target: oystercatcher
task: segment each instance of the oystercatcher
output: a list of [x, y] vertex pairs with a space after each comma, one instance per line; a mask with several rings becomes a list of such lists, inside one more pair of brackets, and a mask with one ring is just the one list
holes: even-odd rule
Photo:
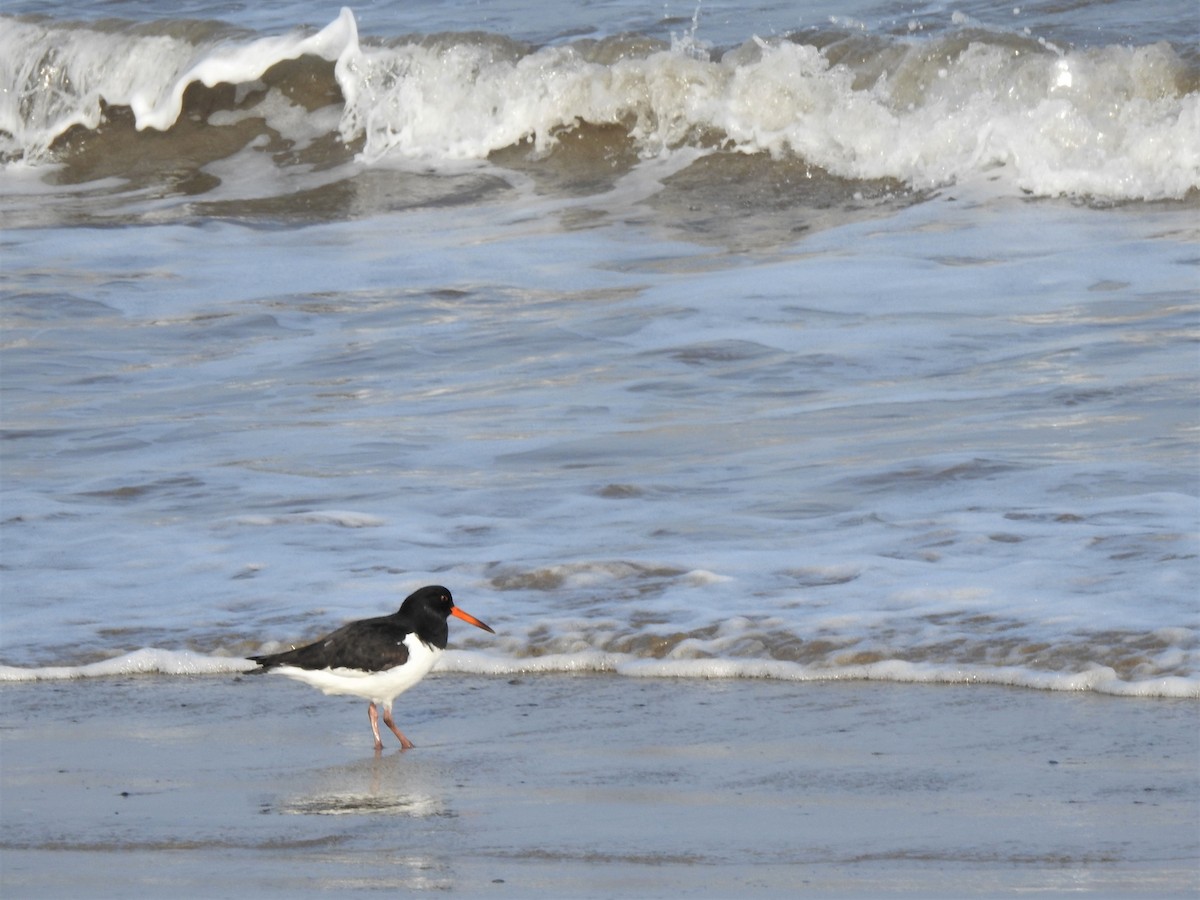
[[377, 704], [383, 706], [383, 721], [398, 738], [403, 750], [411, 749], [414, 745], [395, 725], [392, 716], [393, 699], [420, 681], [429, 671], [446, 646], [448, 638], [448, 617], [452, 615], [493, 634], [492, 628], [454, 605], [450, 591], [441, 585], [421, 587], [405, 599], [397, 612], [391, 615], [353, 621], [311, 644], [278, 653], [247, 657], [266, 671], [271, 670], [311, 685], [328, 695], [341, 694], [359, 696], [370, 700], [369, 716], [377, 752], [383, 747], [378, 726]]

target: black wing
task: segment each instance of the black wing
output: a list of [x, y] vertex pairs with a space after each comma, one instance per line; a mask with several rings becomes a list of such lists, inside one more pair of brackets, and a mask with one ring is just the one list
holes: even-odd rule
[[408, 649], [403, 642], [407, 632], [393, 621], [394, 616], [352, 622], [311, 644], [279, 653], [248, 657], [266, 670], [281, 665], [290, 665], [305, 669], [350, 668], [365, 671], [382, 671], [402, 664], [408, 660]]

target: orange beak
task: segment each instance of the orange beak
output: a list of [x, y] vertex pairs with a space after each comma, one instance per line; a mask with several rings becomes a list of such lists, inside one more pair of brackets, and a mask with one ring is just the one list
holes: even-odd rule
[[491, 627], [455, 606], [451, 606], [450, 614], [477, 627], [494, 634], [495, 632]]

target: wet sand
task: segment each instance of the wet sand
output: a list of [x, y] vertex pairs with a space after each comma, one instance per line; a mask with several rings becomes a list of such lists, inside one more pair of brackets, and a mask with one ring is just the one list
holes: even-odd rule
[[983, 686], [648, 679], [601, 676], [433, 677], [397, 701], [396, 721], [418, 748], [373, 755], [364, 702], [327, 697], [281, 678], [148, 676], [0, 686], [0, 892], [6, 897], [321, 897], [390, 892], [485, 898], [781, 897], [1192, 896], [1200, 889], [1200, 704], [1187, 700], [1150, 701]]

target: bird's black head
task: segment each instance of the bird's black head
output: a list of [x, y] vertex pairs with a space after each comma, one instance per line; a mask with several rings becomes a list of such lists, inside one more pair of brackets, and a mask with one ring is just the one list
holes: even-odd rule
[[418, 622], [423, 619], [434, 619], [443, 623], [452, 615], [489, 632], [494, 633], [491, 627], [455, 606], [450, 590], [441, 585], [429, 585], [421, 588], [409, 595], [404, 601], [400, 609], [400, 613], [411, 617]]
[[440, 585], [429, 585], [412, 592], [402, 603], [400, 611], [410, 613], [427, 612], [437, 614], [444, 618], [448, 617], [453, 606], [453, 600], [450, 590]]

